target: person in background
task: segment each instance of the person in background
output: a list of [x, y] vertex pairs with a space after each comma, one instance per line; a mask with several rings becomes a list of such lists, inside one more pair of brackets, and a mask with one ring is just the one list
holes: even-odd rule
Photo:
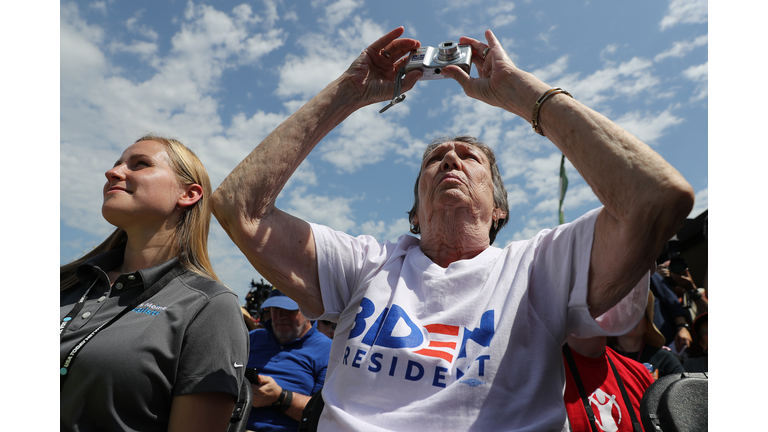
[[494, 151], [476, 138], [465, 135], [436, 139], [425, 149], [413, 190], [415, 200], [409, 214], [412, 235], [402, 235], [397, 242], [378, 242], [371, 236], [353, 236], [301, 220], [275, 207], [275, 202], [286, 182], [323, 137], [356, 111], [374, 103], [391, 100], [396, 89], [410, 90], [423, 72], [398, 73], [422, 43], [401, 37], [405, 29], [398, 27], [365, 48], [346, 71], [276, 128], [233, 171], [214, 194], [215, 217], [256, 269], [302, 306], [300, 311], [310, 318], [337, 322], [328, 377], [321, 393], [324, 404], [318, 430], [560, 430], [567, 424], [562, 392], [565, 384], [561, 347], [569, 334], [587, 337], [620, 334], [630, 329], [641, 316], [647, 297], [649, 272], [665, 241], [678, 231], [693, 204], [693, 190], [683, 177], [647, 145], [559, 88], [554, 88], [514, 65], [493, 33], [487, 29], [484, 42], [465, 36], [458, 43], [469, 46], [478, 77], [474, 79], [456, 65], [445, 66], [440, 73], [457, 81], [468, 96], [531, 121], [535, 131], [545, 136], [571, 161], [604, 205], [571, 222], [501, 248], [491, 246], [511, 213]]
[[654, 300], [653, 295], [650, 291], [644, 315], [633, 329], [626, 334], [613, 338], [609, 342], [610, 346], [617, 352], [622, 355], [645, 365], [653, 377], [657, 379], [672, 373], [680, 373], [685, 372], [678, 358], [670, 351], [664, 348], [664, 337], [653, 322], [653, 310]]
[[245, 307], [241, 307], [241, 309], [246, 327], [248, 331], [249, 332], [258, 328], [256, 322], [253, 317], [249, 314]]
[[255, 369], [257, 376], [251, 382], [253, 390], [253, 401], [247, 424], [249, 430], [261, 432], [268, 431], [297, 431], [300, 417], [311, 396], [320, 391], [324, 384], [331, 346], [331, 340], [317, 330], [316, 326], [301, 313], [297, 303], [283, 294], [280, 290], [273, 288], [267, 300], [262, 304], [262, 308], [267, 308], [271, 319], [264, 323], [265, 328], [250, 332], [250, 354], [247, 366], [250, 370]]
[[[640, 404], [644, 393], [654, 380], [645, 366], [619, 354], [606, 346], [606, 337], [601, 336], [583, 339], [570, 336], [562, 349], [565, 360], [566, 380], [564, 399], [572, 432], [590, 432], [599, 428], [604, 431], [634, 432], [633, 423], [641, 424]], [[595, 417], [593, 425], [586, 411], [587, 405]]]
[[61, 363], [60, 424], [62, 431], [209, 431], [226, 429], [243, 382], [248, 350], [247, 332], [236, 295], [219, 281], [209, 261], [207, 243], [210, 220], [209, 203], [211, 188], [207, 172], [195, 154], [178, 141], [148, 134], [128, 147], [106, 173], [101, 214], [116, 229], [105, 241], [83, 257], [60, 268], [60, 359]]
[[695, 342], [688, 358], [683, 363], [683, 368], [688, 372], [708, 372], [708, 313], [704, 313], [697, 318], [693, 325]]
[[670, 261], [667, 261], [658, 266], [657, 273], [665, 278], [683, 308], [687, 312], [686, 319], [690, 324], [699, 316], [708, 312], [708, 301], [704, 288], [698, 288], [692, 278], [688, 269], [685, 269], [684, 273], [678, 274], [670, 270]]
[[333, 339], [335, 332], [336, 327], [336, 323], [326, 320], [318, 320], [317, 325], [318, 331], [324, 334], [331, 339]]
[[651, 276], [650, 289], [654, 296], [653, 313], [653, 322], [664, 338], [663, 346], [674, 346], [676, 356], [682, 355], [691, 344], [692, 340], [687, 310], [681, 304], [673, 289], [674, 283], [671, 278], [662, 276], [669, 273], [668, 264], [664, 263], [657, 266], [656, 272]]

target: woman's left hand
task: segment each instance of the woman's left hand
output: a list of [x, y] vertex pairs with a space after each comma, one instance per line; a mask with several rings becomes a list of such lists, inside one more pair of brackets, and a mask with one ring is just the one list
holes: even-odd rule
[[[485, 34], [488, 44], [469, 37], [461, 37], [459, 43], [463, 45], [471, 45], [473, 51], [472, 60], [478, 73], [478, 78], [473, 78], [457, 66], [448, 66], [444, 68], [442, 73], [456, 80], [462, 87], [468, 96], [494, 106], [502, 108], [529, 120], [530, 115], [537, 98], [544, 92], [549, 89], [547, 85], [532, 75], [516, 67], [507, 54], [491, 30], [487, 30]], [[487, 54], [483, 56], [487, 48]]]

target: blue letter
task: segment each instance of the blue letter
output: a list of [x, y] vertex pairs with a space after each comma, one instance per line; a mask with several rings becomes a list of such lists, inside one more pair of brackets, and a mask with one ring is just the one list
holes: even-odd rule
[[378, 359], [382, 358], [384, 354], [380, 353], [375, 353], [371, 355], [370, 361], [376, 366], [369, 366], [368, 370], [374, 372], [378, 372], [381, 370], [382, 366], [378, 361]]
[[363, 339], [361, 343], [371, 346], [373, 345], [376, 339], [381, 328], [381, 324], [383, 319], [388, 313], [388, 308], [385, 308], [379, 316], [373, 323]]
[[398, 358], [395, 356], [393, 356], [391, 366], [389, 372], [389, 376], [394, 376], [396, 366]]
[[345, 352], [343, 360], [343, 364], [345, 365], [347, 364], [347, 360], [348, 356], [350, 353], [350, 348], [347, 346], [345, 350]]
[[[424, 370], [423, 366], [416, 362], [409, 360], [405, 376], [405, 379], [413, 381], [417, 381], [422, 378], [424, 374]], [[417, 375], [412, 375], [412, 373], [414, 366], [419, 370]]]
[[488, 347], [495, 333], [494, 326], [494, 310], [489, 310], [482, 315], [481, 320], [480, 327], [470, 331], [465, 327], [464, 330], [462, 345], [457, 359], [466, 357], [466, 343], [468, 339], [474, 341], [481, 346]]
[[[420, 328], [411, 320], [403, 309], [396, 305], [392, 305], [390, 312], [387, 316], [384, 323], [380, 334], [376, 339], [376, 345], [391, 348], [415, 348], [422, 344], [423, 340], [423, 335]], [[409, 335], [400, 337], [398, 336], [392, 336], [392, 332], [400, 319], [409, 327], [411, 331]]]
[[358, 349], [355, 356], [353, 360], [352, 366], [358, 368], [360, 368], [360, 360], [362, 360], [362, 356], [366, 354], [366, 351], [364, 351], [360, 349]]
[[483, 355], [481, 356], [480, 356], [476, 359], [479, 363], [479, 369], [478, 376], [484, 376], [484, 361], [490, 359], [490, 355]]
[[446, 384], [439, 381], [445, 379], [445, 377], [444, 373], [448, 371], [448, 369], [443, 367], [442, 367], [437, 366], [435, 370], [435, 373], [432, 385], [435, 386], [445, 388]]
[[363, 333], [366, 327], [365, 319], [371, 316], [375, 311], [375, 306], [372, 301], [366, 298], [363, 298], [359, 306], [363, 309], [355, 316], [355, 324], [349, 334], [348, 339], [351, 339], [360, 335]]

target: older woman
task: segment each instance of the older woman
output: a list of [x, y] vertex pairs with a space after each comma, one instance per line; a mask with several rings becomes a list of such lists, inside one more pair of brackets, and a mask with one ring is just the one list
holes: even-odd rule
[[[661, 246], [679, 227], [693, 205], [692, 189], [677, 171], [647, 146], [599, 114], [514, 66], [491, 31], [486, 31], [487, 44], [464, 36], [459, 43], [471, 45], [479, 78], [472, 78], [456, 66], [445, 67], [442, 73], [456, 80], [469, 96], [531, 120], [535, 105], [534, 128], [548, 137], [569, 158], [605, 205], [572, 222], [500, 249], [489, 245], [508, 216], [506, 197], [492, 151], [472, 138], [458, 137], [437, 141], [425, 151], [415, 190], [416, 202], [410, 216], [413, 231], [421, 237], [401, 236], [397, 243], [379, 243], [367, 235], [355, 238], [288, 215], [273, 206], [280, 191], [307, 154], [331, 130], [359, 107], [391, 99], [397, 74], [409, 57], [400, 58], [421, 45], [417, 40], [400, 38], [404, 30], [398, 27], [362, 51], [350, 68], [271, 133], [229, 176], [214, 194], [214, 215], [259, 272], [297, 301], [307, 317], [338, 321], [323, 396], [326, 405], [319, 422], [319, 430], [563, 430], [567, 420], [562, 398], [565, 379], [560, 348], [570, 333], [582, 337], [622, 333], [632, 327], [644, 310], [648, 287], [648, 273]], [[422, 74], [416, 70], [405, 77], [401, 88], [409, 91]]]
[[61, 267], [60, 335], [61, 386], [60, 395], [60, 423], [62, 431], [110, 430], [159, 431], [197, 431], [226, 430], [243, 378], [248, 354], [247, 335], [236, 295], [218, 280], [208, 258], [207, 241], [210, 218], [209, 200], [211, 188], [207, 173], [193, 152], [177, 141], [150, 135], [141, 138], [128, 147], [106, 175], [102, 213], [107, 221], [118, 227], [104, 242], [82, 258]]

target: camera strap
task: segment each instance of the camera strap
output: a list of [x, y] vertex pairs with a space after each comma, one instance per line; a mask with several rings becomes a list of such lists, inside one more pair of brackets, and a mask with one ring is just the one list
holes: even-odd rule
[[402, 84], [402, 80], [405, 76], [405, 66], [403, 66], [398, 73], [394, 85], [395, 86], [393, 98], [388, 105], [381, 109], [378, 113], [382, 113], [391, 107], [401, 102], [406, 98], [406, 94], [400, 94]]
[[[137, 298], [130, 304], [107, 322], [98, 327], [78, 342], [70, 352], [62, 363], [60, 370], [61, 386], [63, 386], [68, 376], [69, 369], [71, 368], [75, 358], [82, 349], [97, 333], [111, 325], [124, 315], [152, 297], [162, 289], [172, 280], [187, 270], [180, 264], [177, 265]], [[73, 307], [79, 311], [82, 307], [82, 304]], [[87, 292], [83, 297], [87, 297]]]

